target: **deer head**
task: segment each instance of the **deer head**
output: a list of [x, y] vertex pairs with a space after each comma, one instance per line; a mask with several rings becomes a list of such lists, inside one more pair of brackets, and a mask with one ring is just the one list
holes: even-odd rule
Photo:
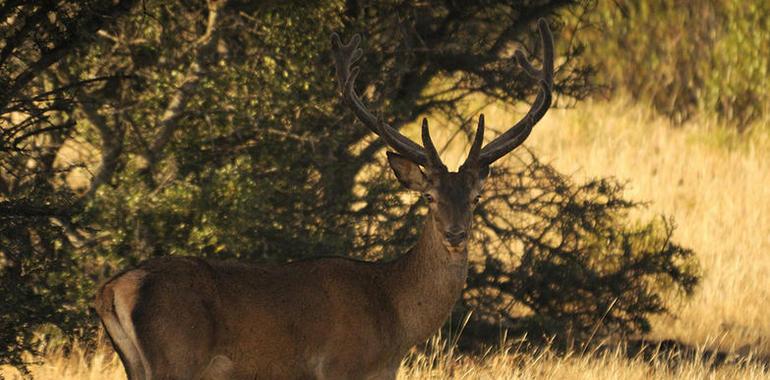
[[423, 119], [422, 130], [423, 145], [427, 156], [427, 163], [421, 165], [398, 153], [388, 152], [388, 158], [390, 165], [399, 181], [408, 189], [422, 193], [430, 208], [430, 213], [442, 237], [442, 242], [449, 251], [461, 250], [465, 248], [472, 220], [473, 209], [478, 202], [481, 194], [483, 181], [488, 173], [488, 167], [479, 165], [478, 158], [483, 138], [484, 129], [482, 116], [479, 121], [479, 125], [469, 157], [458, 172], [450, 172], [441, 161], [430, 136], [427, 119]]
[[472, 221], [472, 212], [480, 197], [483, 183], [489, 172], [489, 166], [524, 142], [531, 132], [533, 127], [544, 115], [551, 105], [553, 80], [553, 38], [546, 21], [541, 19], [538, 23], [544, 53], [542, 70], [535, 69], [527, 60], [523, 52], [515, 51], [516, 60], [529, 76], [538, 81], [539, 93], [529, 112], [517, 123], [483, 147], [484, 133], [484, 116], [480, 114], [477, 130], [468, 156], [457, 172], [450, 172], [442, 162], [430, 136], [427, 118], [422, 121], [422, 147], [410, 140], [393, 127], [375, 117], [365, 106], [355, 91], [355, 82], [360, 69], [354, 64], [362, 55], [362, 50], [358, 48], [361, 38], [356, 34], [347, 44], [343, 44], [337, 34], [331, 35], [337, 78], [345, 102], [369, 129], [381, 137], [395, 152], [388, 152], [389, 163], [399, 181], [408, 189], [421, 192], [429, 204], [430, 212], [445, 247], [451, 252], [465, 249]]

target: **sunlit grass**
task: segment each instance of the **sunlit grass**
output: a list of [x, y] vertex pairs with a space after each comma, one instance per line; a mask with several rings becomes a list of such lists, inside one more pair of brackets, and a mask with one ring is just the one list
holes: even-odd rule
[[[433, 339], [429, 344], [432, 353], [413, 352], [403, 362], [398, 375], [398, 379], [560, 379], [607, 379], [640, 380], [653, 378], [658, 379], [768, 379], [767, 369], [764, 365], [745, 359], [739, 359], [716, 367], [706, 355], [704, 360], [682, 360], [677, 353], [657, 352], [655, 347], [650, 347], [650, 356], [637, 355], [629, 358], [621, 348], [597, 352], [558, 354], [547, 347], [531, 352], [520, 351], [515, 343], [507, 345], [507, 349], [492, 351], [480, 357], [472, 357], [459, 354], [440, 339]], [[109, 347], [100, 347], [93, 353], [76, 344], [68, 353], [61, 349], [52, 349], [46, 354], [41, 363], [30, 367], [33, 378], [40, 380], [69, 380], [84, 379], [125, 380], [125, 375], [117, 357]], [[9, 380], [19, 380], [23, 378], [15, 369], [0, 369], [0, 375]]]
[[[650, 202], [642, 216], [663, 214], [673, 216], [678, 226], [674, 237], [678, 242], [695, 250], [704, 270], [703, 282], [692, 299], [675, 307], [676, 317], [659, 318], [654, 321], [653, 334], [656, 338], [682, 341], [701, 350], [718, 349], [733, 353], [736, 361], [715, 367], [707, 361], [668, 357], [670, 353], [649, 357], [635, 356], [628, 359], [622, 350], [559, 355], [546, 348], [534, 353], [518, 350], [515, 344], [496, 349], [482, 357], [467, 357], [441, 345], [441, 340], [435, 340], [433, 354], [414, 353], [403, 363], [400, 379], [598, 379], [737, 379], [770, 378], [761, 362], [746, 362], [751, 355], [770, 356], [770, 319], [767, 314], [770, 303], [770, 141], [766, 126], [749, 137], [722, 130], [702, 122], [673, 128], [666, 120], [655, 117], [645, 108], [617, 101], [610, 103], [585, 103], [568, 110], [553, 110], [536, 129], [527, 144], [541, 159], [578, 178], [612, 176], [628, 182], [627, 197]], [[53, 348], [31, 369], [35, 379], [124, 379], [122, 367], [114, 354], [105, 347], [88, 356], [85, 349], [77, 347], [68, 354]], [[489, 108], [485, 110], [488, 127], [499, 130], [513, 122], [517, 116], [505, 108]], [[444, 154], [450, 167], [461, 161], [464, 145], [457, 143]], [[431, 129], [440, 146], [449, 136], [438, 124]], [[6, 379], [16, 379], [11, 370], [5, 370]]]
[[559, 354], [546, 347], [533, 352], [525, 352], [513, 349], [492, 352], [480, 358], [465, 357], [452, 354], [435, 355], [415, 354], [406, 361], [399, 374], [399, 379], [544, 379], [621, 379], [625, 380], [646, 379], [763, 379], [768, 377], [765, 366], [746, 360], [715, 366], [708, 360], [681, 360], [676, 353], [665, 353], [656, 351], [655, 347], [650, 347], [650, 357], [640, 355], [628, 357], [623, 347], [596, 352]]
[[[554, 111], [530, 137], [530, 144], [545, 161], [550, 161], [561, 170], [579, 177], [612, 176], [628, 181], [627, 196], [637, 200], [649, 201], [647, 214], [663, 214], [673, 216], [678, 227], [674, 236], [677, 241], [694, 249], [704, 269], [702, 284], [690, 301], [675, 310], [679, 318], [660, 318], [654, 325], [655, 334], [660, 337], [676, 339], [695, 345], [711, 340], [720, 342], [722, 348], [770, 354], [770, 319], [767, 315], [767, 306], [770, 302], [770, 178], [770, 145], [766, 128], [737, 143], [723, 145], [717, 144], [708, 136], [729, 134], [713, 126], [698, 124], [673, 127], [665, 120], [653, 117], [646, 109], [621, 102], [608, 104], [584, 104], [575, 109]], [[493, 113], [488, 119], [505, 118], [505, 112]]]

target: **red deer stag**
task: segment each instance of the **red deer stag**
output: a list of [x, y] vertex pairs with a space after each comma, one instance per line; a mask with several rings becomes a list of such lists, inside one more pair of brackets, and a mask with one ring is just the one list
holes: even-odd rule
[[485, 119], [481, 116], [468, 158], [457, 172], [448, 172], [431, 141], [426, 120], [422, 125], [422, 147], [370, 113], [354, 90], [358, 68], [353, 66], [362, 53], [358, 46], [361, 37], [356, 36], [346, 45], [334, 34], [332, 40], [336, 71], [346, 104], [371, 131], [379, 135], [396, 153], [388, 152], [389, 163], [399, 181], [409, 189], [423, 193], [430, 207], [418, 243], [402, 256], [390, 262], [364, 262], [341, 257], [312, 259], [280, 265], [254, 265], [189, 257], [168, 257], [152, 259], [113, 277], [100, 288], [94, 305], [120, 357], [130, 380], [147, 379], [394, 379], [403, 357], [411, 347], [426, 340], [442, 326], [463, 289], [467, 274], [467, 243], [474, 209], [490, 165], [522, 143], [551, 105], [553, 66], [553, 40], [545, 20], [538, 21], [544, 50], [543, 70], [536, 70], [519, 51], [515, 57], [524, 70], [538, 81], [540, 89], [533, 106], [523, 119], [482, 148]]

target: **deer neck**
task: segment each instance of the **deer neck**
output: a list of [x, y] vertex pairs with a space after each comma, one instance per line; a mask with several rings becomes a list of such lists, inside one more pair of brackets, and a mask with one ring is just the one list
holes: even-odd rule
[[459, 252], [451, 252], [443, 245], [441, 235], [432, 216], [428, 215], [423, 230], [417, 243], [408, 253], [393, 262], [393, 275], [389, 277], [394, 294], [393, 300], [407, 348], [423, 342], [442, 326], [462, 292], [467, 276], [468, 264], [466, 248]]

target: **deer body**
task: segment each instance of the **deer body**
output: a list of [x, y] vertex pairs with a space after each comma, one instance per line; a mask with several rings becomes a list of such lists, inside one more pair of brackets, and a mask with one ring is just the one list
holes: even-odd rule
[[[341, 379], [394, 378], [402, 358], [411, 347], [425, 340], [442, 325], [462, 290], [467, 272], [467, 251], [448, 252], [429, 215], [422, 234], [414, 249], [393, 261], [380, 263], [358, 261], [342, 258], [321, 258], [280, 265], [252, 265], [187, 257], [166, 257], [146, 261], [137, 268], [117, 276], [104, 285], [98, 296], [97, 311], [103, 319], [118, 318], [115, 303], [140, 293], [143, 303], [130, 308], [130, 321], [122, 321], [124, 325], [134, 330], [135, 339], [122, 347], [116, 342], [124, 362], [129, 350], [135, 350], [143, 373], [131, 373], [131, 379], [189, 379], [203, 374], [211, 378], [254, 379], [298, 379], [302, 378]], [[175, 322], [170, 325], [153, 323], [161, 318]]]
[[430, 138], [427, 120], [423, 120], [421, 147], [370, 113], [353, 89], [358, 70], [352, 66], [361, 55], [358, 36], [344, 46], [335, 34], [332, 41], [338, 79], [346, 102], [362, 122], [398, 153], [388, 152], [389, 163], [399, 181], [410, 190], [421, 192], [430, 209], [417, 244], [407, 253], [390, 262], [375, 263], [339, 258], [320, 258], [279, 265], [251, 265], [186, 257], [155, 258], [112, 278], [98, 291], [95, 307], [124, 364], [129, 380], [182, 379], [394, 379], [402, 358], [411, 347], [427, 339], [442, 325], [463, 290], [468, 269], [467, 244], [473, 213], [491, 164], [521, 144], [550, 106], [553, 71], [553, 42], [546, 21], [538, 22], [544, 46], [543, 71], [535, 69], [519, 51], [516, 56], [522, 68], [539, 82], [540, 91], [533, 107], [522, 120], [483, 147], [484, 119], [482, 115], [467, 159], [457, 172], [448, 172]]

